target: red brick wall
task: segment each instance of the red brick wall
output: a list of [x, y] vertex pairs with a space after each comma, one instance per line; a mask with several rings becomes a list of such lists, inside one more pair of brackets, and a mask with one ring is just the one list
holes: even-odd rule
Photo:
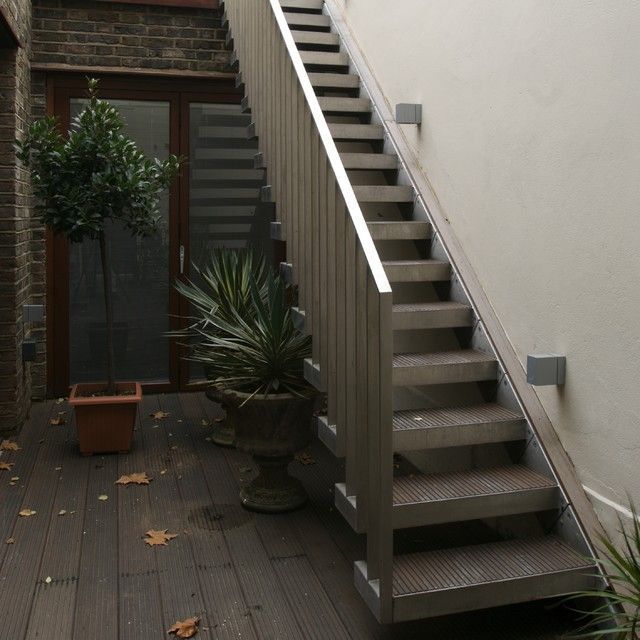
[[224, 71], [230, 54], [225, 50], [225, 32], [221, 27], [221, 10], [179, 8], [81, 0], [33, 0], [33, 60], [35, 65], [39, 62], [122, 68], [204, 71]]
[[23, 48], [0, 51], [0, 342], [0, 430], [18, 428], [28, 411], [31, 388], [31, 365], [22, 364], [21, 343], [26, 336], [22, 318], [22, 304], [37, 302], [32, 295], [31, 284], [32, 262], [32, 221], [30, 215], [30, 203], [28, 175], [16, 160], [13, 148], [14, 140], [23, 134], [30, 119], [30, 42], [31, 2], [27, 0], [10, 0], [4, 4], [17, 27]]

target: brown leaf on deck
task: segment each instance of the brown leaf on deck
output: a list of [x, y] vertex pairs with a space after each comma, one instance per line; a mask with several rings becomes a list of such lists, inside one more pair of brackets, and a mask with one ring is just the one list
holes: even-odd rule
[[308, 465], [315, 464], [315, 461], [310, 452], [306, 451], [296, 453], [295, 458], [298, 462], [304, 465]]
[[170, 415], [168, 412], [165, 412], [161, 410], [159, 410], [155, 412], [150, 414], [150, 417], [154, 418], [156, 420], [160, 420], [164, 419]]
[[16, 451], [20, 450], [20, 448], [18, 444], [14, 441], [4, 439], [0, 444], [0, 450], [9, 451]]
[[151, 478], [147, 476], [146, 472], [139, 472], [127, 475], [123, 475], [114, 483], [117, 484], [126, 485], [131, 484], [148, 485], [151, 479]]
[[178, 621], [166, 632], [169, 634], [175, 634], [179, 638], [190, 638], [196, 635], [198, 631], [199, 618], [195, 617], [191, 618], [188, 618], [182, 621]]
[[14, 465], [14, 463], [12, 463], [0, 462], [0, 470], [11, 470], [11, 469]]
[[50, 418], [50, 424], [53, 426], [58, 426], [66, 424], [66, 418], [65, 416], [66, 412], [58, 412], [58, 416]]
[[167, 533], [167, 529], [163, 530], [150, 530], [145, 533], [146, 539], [145, 537], [144, 542], [150, 546], [167, 546], [168, 541], [177, 537], [178, 537], [178, 534], [173, 534]]
[[25, 508], [20, 511], [18, 515], [22, 517], [28, 517], [32, 516], [36, 514], [36, 511], [28, 508]]

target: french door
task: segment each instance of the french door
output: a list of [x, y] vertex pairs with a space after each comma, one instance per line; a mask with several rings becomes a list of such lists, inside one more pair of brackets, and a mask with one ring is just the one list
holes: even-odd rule
[[[257, 143], [246, 139], [247, 116], [240, 111], [240, 95], [228, 80], [210, 83], [204, 91], [200, 83], [178, 85], [168, 80], [147, 85], [142, 80], [102, 79], [99, 94], [117, 107], [125, 123], [125, 131], [148, 156], [162, 158], [172, 153], [185, 158], [179, 179], [161, 196], [158, 232], [148, 238], [133, 238], [117, 224], [109, 225], [106, 234], [111, 255], [114, 304], [114, 347], [117, 378], [142, 382], [147, 391], [168, 391], [188, 388], [201, 382], [201, 371], [183, 359], [178, 342], [167, 337], [167, 332], [182, 327], [190, 310], [172, 286], [177, 278], [189, 278], [190, 265], [204, 263], [214, 246], [239, 247], [258, 243], [269, 254], [268, 227], [270, 213], [258, 201], [263, 173], [252, 168]], [[99, 381], [104, 378], [106, 337], [101, 268], [97, 242], [69, 243], [63, 238], [49, 236], [47, 244], [47, 350], [49, 391], [60, 396], [75, 382]], [[64, 132], [86, 103], [86, 79], [74, 77], [57, 78], [49, 90], [49, 110], [56, 115]]]

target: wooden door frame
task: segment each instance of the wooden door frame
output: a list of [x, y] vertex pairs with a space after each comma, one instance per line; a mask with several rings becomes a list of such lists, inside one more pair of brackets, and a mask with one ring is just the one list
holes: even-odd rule
[[[233, 78], [215, 78], [211, 80], [189, 80], [153, 77], [145, 78], [115, 74], [99, 76], [102, 95], [106, 98], [140, 100], [160, 100], [170, 103], [170, 152], [189, 159], [189, 102], [203, 102], [240, 104], [243, 93], [235, 88]], [[67, 395], [69, 384], [69, 249], [67, 239], [56, 236], [47, 228], [46, 237], [46, 323], [47, 389], [50, 396]], [[169, 217], [169, 281], [188, 276], [189, 220], [189, 177], [186, 165], [170, 190]], [[77, 73], [52, 74], [46, 78], [47, 114], [57, 116], [63, 130], [68, 127], [70, 98], [86, 96], [86, 75]], [[143, 390], [150, 393], [175, 391], [199, 385], [189, 384], [187, 367], [180, 364], [181, 352], [176, 340], [170, 342], [169, 382], [143, 383]], [[186, 302], [170, 294], [169, 303], [170, 327], [174, 329], [180, 327], [181, 319], [187, 314]], [[179, 244], [186, 246], [185, 274], [179, 275]]]

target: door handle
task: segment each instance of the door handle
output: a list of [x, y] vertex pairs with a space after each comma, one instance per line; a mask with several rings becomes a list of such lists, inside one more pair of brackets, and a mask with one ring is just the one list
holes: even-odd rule
[[179, 270], [180, 274], [184, 274], [185, 249], [184, 245], [180, 245], [179, 250], [179, 262], [180, 268]]

